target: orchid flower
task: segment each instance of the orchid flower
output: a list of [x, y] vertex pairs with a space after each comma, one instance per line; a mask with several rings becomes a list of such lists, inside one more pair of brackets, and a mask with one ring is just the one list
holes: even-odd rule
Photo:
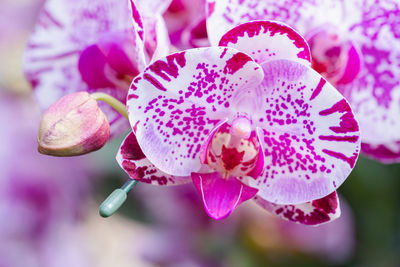
[[354, 166], [360, 149], [359, 130], [358, 124], [349, 105], [342, 95], [318, 73], [310, 68], [311, 55], [306, 41], [290, 27], [280, 23], [269, 21], [257, 21], [239, 25], [224, 34], [216, 47], [192, 49], [170, 55], [151, 64], [133, 80], [127, 98], [129, 118], [133, 131], [125, 138], [117, 156], [117, 161], [133, 180], [160, 185], [182, 184], [192, 181], [201, 194], [206, 212], [215, 219], [225, 218], [242, 202], [253, 198], [263, 207], [286, 219], [305, 224], [315, 225], [332, 220], [340, 214], [336, 189], [346, 178]]
[[[93, 1], [83, 0], [66, 1], [62, 0], [48, 0], [41, 11], [34, 31], [28, 43], [24, 60], [25, 75], [33, 87], [39, 105], [44, 109], [63, 96], [75, 92], [81, 91], [106, 93], [121, 101], [125, 102], [127, 91], [132, 78], [142, 71], [151, 60], [168, 53], [169, 45], [168, 35], [160, 14], [156, 14], [151, 17], [146, 13], [145, 5], [141, 4], [144, 11], [137, 9], [133, 0], [114, 1], [110, 0]], [[111, 134], [115, 135], [128, 128], [126, 121], [120, 114], [107, 105], [100, 105], [107, 116], [111, 126]], [[141, 15], [146, 15], [146, 20], [142, 19]]]
[[211, 43], [215, 46], [225, 31], [237, 25], [251, 20], [268, 19], [284, 21], [305, 36], [310, 46], [313, 60], [312, 67], [319, 72], [341, 92], [348, 99], [359, 119], [362, 136], [362, 153], [384, 163], [400, 162], [400, 122], [397, 117], [400, 112], [400, 82], [397, 78], [400, 74], [400, 36], [398, 30], [400, 26], [400, 2], [391, 0], [317, 1], [306, 1], [288, 0], [284, 1], [252, 0], [207, 0], [207, 6], [209, 17], [207, 18], [208, 34]]

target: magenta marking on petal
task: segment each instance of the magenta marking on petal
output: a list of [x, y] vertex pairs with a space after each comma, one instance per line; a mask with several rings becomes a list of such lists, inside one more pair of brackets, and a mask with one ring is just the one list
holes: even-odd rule
[[333, 141], [341, 141], [355, 143], [358, 141], [359, 137], [360, 136], [333, 136], [335, 135], [325, 136], [322, 135], [318, 137], [320, 140]]
[[335, 191], [323, 198], [315, 200], [311, 202], [314, 207], [319, 209], [329, 214], [330, 213], [336, 213], [336, 211], [338, 207], [338, 197], [336, 191]]
[[143, 40], [143, 33], [144, 35], [143, 28], [143, 24], [142, 19], [139, 13], [133, 0], [131, 0], [132, 17], [134, 21], [140, 28], [138, 31], [138, 34], [141, 40]]
[[[305, 60], [311, 63], [311, 55], [310, 50], [306, 41], [296, 32], [288, 26], [271, 21], [254, 21], [250, 22], [244, 23], [232, 29], [223, 35], [219, 43], [219, 46], [229, 46], [229, 44], [234, 44], [238, 43], [239, 38], [248, 36], [250, 42], [251, 38], [260, 34], [269, 32], [269, 37], [273, 37], [276, 35], [286, 35], [289, 40], [293, 42], [293, 45], [301, 51], [297, 53], [297, 57]], [[266, 49], [266, 51], [262, 51], [267, 54], [269, 49]], [[266, 43], [264, 47], [268, 48], [268, 43]], [[275, 51], [271, 51], [268, 53], [272, 53]], [[251, 43], [248, 44], [251, 46]]]
[[155, 62], [151, 65], [149, 67], [150, 70], [163, 79], [167, 81], [171, 81], [171, 79], [168, 75], [174, 77], [172, 78], [177, 78], [178, 76], [178, 67], [182, 68], [186, 65], [185, 52], [179, 52], [181, 53], [177, 53], [167, 56], [166, 58], [167, 62], [165, 62], [160, 60]]
[[357, 121], [356, 121], [352, 112], [351, 108], [345, 99], [342, 99], [331, 107], [325, 110], [320, 111], [318, 115], [325, 116], [338, 112], [341, 113], [345, 113], [341, 116], [340, 121], [340, 126], [333, 126], [328, 128], [332, 130], [332, 131], [336, 133], [341, 133], [356, 132], [360, 129], [359, 128]]
[[214, 11], [215, 8], [215, 4], [217, 3], [213, 2], [208, 2], [207, 0], [207, 17], [210, 17]]
[[254, 197], [258, 190], [242, 183], [234, 177], [227, 179], [222, 178], [221, 174], [217, 172], [212, 173], [192, 173], [192, 180], [197, 190], [201, 193], [204, 206], [207, 213], [211, 217], [217, 220], [225, 218], [230, 215], [237, 206], [243, 202]]
[[159, 81], [149, 74], [148, 73], [144, 73], [146, 74], [143, 74], [143, 79], [148, 81], [155, 87], [162, 91], [167, 91], [167, 90]]
[[253, 61], [252, 58], [247, 55], [243, 53], [240, 52], [233, 55], [233, 57], [226, 61], [226, 65], [224, 69], [224, 74], [233, 74], [243, 67], [247, 62], [252, 61]]
[[328, 155], [342, 160], [346, 162], [350, 165], [351, 168], [353, 168], [358, 157], [358, 153], [353, 153], [353, 155], [354, 156], [348, 157], [342, 153], [341, 153], [334, 151], [326, 149], [324, 149], [321, 151]]
[[340, 216], [340, 209], [338, 197], [336, 191], [334, 191], [325, 197], [308, 202], [294, 205], [281, 205], [272, 203], [267, 201], [257, 195], [254, 199], [256, 202], [258, 204], [268, 211], [286, 220], [301, 224], [308, 225], [319, 225], [334, 220]]
[[310, 100], [312, 100], [319, 95], [323, 87], [326, 83], [326, 80], [322, 78], [321, 77], [320, 81], [315, 89], [312, 94], [310, 98]]

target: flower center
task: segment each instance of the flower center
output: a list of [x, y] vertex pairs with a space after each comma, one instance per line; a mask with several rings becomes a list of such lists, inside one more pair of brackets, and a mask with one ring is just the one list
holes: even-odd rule
[[213, 169], [221, 173], [224, 178], [228, 178], [231, 176], [239, 177], [246, 176], [252, 171], [256, 164], [260, 148], [255, 131], [252, 130], [251, 121], [245, 116], [236, 118], [230, 123], [225, 123], [216, 131], [211, 140], [206, 152], [207, 164]]
[[83, 81], [90, 87], [95, 89], [100, 88], [115, 87], [127, 90], [134, 76], [136, 76], [139, 72], [133, 60], [133, 56], [129, 51], [133, 49], [130, 46], [133, 42], [127, 34], [123, 32], [117, 33], [108, 33], [103, 35], [98, 42], [85, 48], [81, 53], [78, 64], [78, 67]]
[[347, 84], [353, 81], [357, 76], [361, 68], [361, 55], [356, 48], [353, 42], [348, 39], [336, 28], [329, 25], [322, 26], [324, 27], [314, 29], [305, 36], [310, 46], [312, 57], [312, 68], [318, 72], [332, 84]]

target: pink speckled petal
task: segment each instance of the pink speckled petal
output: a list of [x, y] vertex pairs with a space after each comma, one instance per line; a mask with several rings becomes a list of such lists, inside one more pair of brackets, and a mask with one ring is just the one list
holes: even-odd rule
[[339, 199], [337, 195], [336, 190], [330, 194], [320, 199], [314, 200], [309, 202], [293, 205], [281, 205], [272, 203], [257, 196], [254, 198], [255, 202], [265, 209], [273, 214], [278, 216], [283, 219], [301, 224], [316, 226], [325, 223], [330, 222], [340, 217], [341, 212], [340, 209]]
[[209, 216], [217, 220], [225, 218], [230, 215], [233, 210], [241, 203], [254, 197], [258, 190], [242, 183], [234, 177], [230, 177], [229, 179], [224, 179], [218, 171], [213, 173], [193, 173], [192, 175], [193, 183], [202, 196], [203, 203], [206, 211]]
[[272, 20], [284, 22], [292, 27], [301, 34], [303, 34], [312, 29], [313, 26], [322, 24], [327, 22], [340, 25], [343, 19], [342, 1], [328, 0], [330, 1], [298, 0], [284, 0], [280, 1], [270, 0], [207, 0], [207, 22], [208, 34], [211, 44], [216, 45], [225, 32], [240, 24], [255, 20]]
[[400, 56], [400, 35], [399, 31], [400, 3], [393, 1], [360, 1], [349, 1], [349, 10], [357, 10], [354, 14], [353, 22], [349, 27], [349, 36], [360, 48], [364, 61], [360, 74], [354, 82], [346, 86], [337, 87], [349, 100], [359, 120], [362, 134], [363, 149], [367, 155], [376, 154], [373, 157], [383, 162], [399, 162], [400, 122], [398, 114], [400, 114], [400, 66], [399, 62]]
[[334, 191], [347, 177], [354, 166], [360, 150], [360, 134], [358, 124], [349, 105], [342, 95], [316, 72], [303, 64], [285, 60], [278, 60], [262, 64], [265, 74], [265, 78], [261, 85], [256, 89], [253, 97], [257, 112], [253, 117], [253, 123], [262, 129], [265, 163], [266, 167], [262, 175], [255, 180], [249, 179], [249, 185], [260, 189], [259, 194], [262, 198], [277, 204], [297, 204], [320, 198]]
[[135, 130], [138, 141], [144, 153], [150, 161], [164, 172], [179, 176], [186, 176], [198, 171], [201, 166], [199, 156], [201, 147], [210, 132], [218, 122], [237, 112], [233, 101], [240, 93], [256, 86], [263, 78], [262, 68], [248, 56], [232, 48], [216, 47], [193, 49], [170, 55], [153, 63], [141, 74], [135, 78], [129, 91], [127, 104], [129, 113], [130, 123]]
[[120, 166], [131, 178], [141, 182], [157, 185], [178, 185], [187, 183], [192, 181], [190, 177], [171, 176], [165, 173], [156, 168], [145, 156], [141, 150], [134, 133], [130, 132], [124, 140], [118, 152], [116, 157], [117, 161]]
[[279, 59], [284, 59], [293, 60], [307, 65], [311, 65], [311, 56], [309, 47], [305, 39], [291, 28], [283, 23], [271, 21], [251, 21], [235, 27], [224, 34], [219, 42], [219, 46], [226, 46], [235, 48], [249, 55], [258, 63]]

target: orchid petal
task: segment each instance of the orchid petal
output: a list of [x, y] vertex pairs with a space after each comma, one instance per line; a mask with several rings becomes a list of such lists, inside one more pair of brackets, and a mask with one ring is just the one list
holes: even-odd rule
[[[286, 1], [264, 0], [263, 1], [257, 0], [207, 0], [207, 15], [208, 13], [207, 24], [208, 34], [211, 44], [216, 45], [225, 32], [240, 24], [254, 20], [271, 20], [282, 21], [294, 28], [297, 32], [303, 33], [310, 29], [309, 27], [317, 23], [321, 24], [329, 22], [333, 24], [341, 24], [343, 18], [342, 1], [318, 1], [318, 5], [313, 1], [284, 0]], [[322, 7], [326, 12], [319, 11]]]
[[166, 173], [181, 176], [186, 176], [198, 171], [202, 165], [199, 159], [201, 146], [210, 132], [218, 122], [237, 112], [236, 108], [231, 105], [233, 98], [242, 91], [245, 91], [259, 84], [263, 76], [260, 66], [248, 56], [232, 48], [212, 47], [210, 48], [193, 49], [170, 55], [163, 59], [155, 62], [134, 80], [128, 93], [128, 107], [130, 122], [135, 131], [138, 142], [147, 158], [156, 166]]
[[240, 204], [245, 201], [254, 197], [258, 190], [242, 183], [234, 177], [227, 179], [223, 178], [219, 172], [215, 172], [213, 173], [193, 173], [192, 176], [193, 182], [197, 190], [201, 193], [205, 210], [209, 216], [217, 220], [225, 218]]
[[141, 182], [157, 185], [178, 185], [187, 183], [191, 181], [189, 177], [182, 177], [169, 175], [163, 172], [158, 169], [146, 158], [137, 142], [135, 135], [131, 131], [124, 140], [118, 152], [116, 157], [117, 161], [121, 167], [131, 178]]
[[[348, 27], [349, 35], [354, 42], [359, 45], [364, 61], [361, 71], [356, 80], [348, 85], [338, 86], [339, 90], [348, 98], [359, 120], [362, 133], [363, 150], [368, 155], [375, 154], [374, 158], [384, 162], [394, 162], [399, 160], [400, 124], [398, 117], [400, 113], [400, 83], [399, 79], [400, 73], [399, 59], [400, 55], [400, 36], [398, 31], [399, 23], [395, 18], [400, 17], [400, 3], [394, 3], [390, 5], [383, 5], [382, 1], [370, 2], [352, 1], [348, 10], [354, 11], [354, 17]], [[374, 148], [375, 152], [370, 151]]]
[[298, 204], [322, 197], [334, 191], [346, 178], [354, 166], [360, 150], [360, 134], [358, 124], [348, 103], [340, 93], [317, 73], [307, 66], [292, 61], [278, 60], [262, 64], [265, 75], [265, 79], [255, 91], [254, 97], [258, 112], [253, 115], [253, 123], [262, 130], [264, 147], [265, 163], [266, 167], [262, 175], [255, 180], [249, 179], [250, 186], [260, 189], [259, 194], [262, 198], [277, 204]]
[[336, 190], [330, 194], [320, 199], [314, 200], [309, 202], [293, 205], [281, 205], [272, 203], [262, 198], [257, 196], [254, 198], [255, 202], [265, 209], [273, 214], [278, 216], [283, 219], [301, 224], [310, 225], [316, 226], [325, 223], [330, 222], [340, 217], [341, 212], [340, 210], [339, 199], [337, 195]]
[[311, 58], [311, 54], [307, 43], [303, 37], [301, 36], [291, 28], [283, 23], [271, 21], [251, 21], [235, 27], [224, 34], [219, 42], [219, 46], [226, 46], [235, 48], [242, 52], [246, 53], [251, 56], [257, 63], [261, 63], [272, 60], [283, 59], [293, 60], [310, 66]]

